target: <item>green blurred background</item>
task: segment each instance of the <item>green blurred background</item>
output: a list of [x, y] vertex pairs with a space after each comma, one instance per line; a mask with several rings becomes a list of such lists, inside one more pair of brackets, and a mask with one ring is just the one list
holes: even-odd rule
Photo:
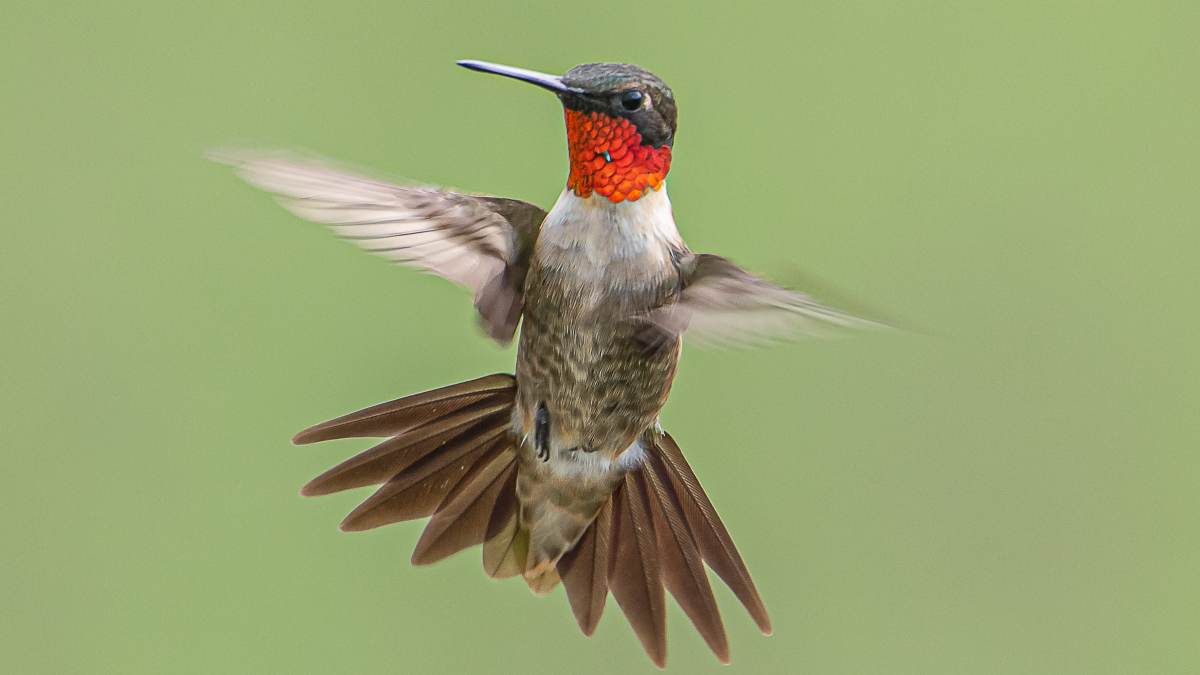
[[[477, 58], [559, 73], [582, 61], [625, 60], [653, 69], [673, 87], [682, 110], [670, 188], [680, 229], [694, 249], [719, 253], [781, 278], [799, 268], [853, 297], [926, 328], [738, 353], [687, 350], [663, 424], [677, 436], [741, 548], [775, 621], [775, 636], [761, 637], [724, 586], [718, 592], [733, 645], [733, 673], [1194, 673], [1200, 671], [1200, 270], [1200, 6], [1193, 2], [610, 3], [290, 3], [6, 2], [0, 22], [0, 458], [0, 671], [7, 673], [622, 673], [654, 670], [613, 602], [595, 638], [580, 636], [562, 591], [537, 599], [519, 582], [486, 580], [474, 550], [431, 568], [409, 568], [418, 522], [350, 536], [336, 526], [365, 493], [301, 500], [299, 486], [368, 442], [292, 448], [289, 437], [304, 426], [383, 400], [511, 368], [514, 356], [477, 335], [468, 294], [446, 282], [373, 259], [289, 214], [200, 153], [227, 141], [289, 145], [419, 180], [552, 204], [568, 174], [560, 105], [544, 90], [454, 67], [455, 58]], [[671, 669], [689, 674], [721, 669], [675, 605], [670, 606]]]

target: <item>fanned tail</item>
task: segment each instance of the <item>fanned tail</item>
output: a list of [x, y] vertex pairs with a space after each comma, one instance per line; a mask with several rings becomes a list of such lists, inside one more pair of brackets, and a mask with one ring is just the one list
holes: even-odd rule
[[376, 492], [352, 512], [340, 525], [344, 531], [359, 531], [403, 521], [432, 516], [413, 554], [413, 564], [428, 564], [497, 536], [515, 514], [516, 446], [509, 430], [516, 388], [512, 375], [498, 374], [388, 402], [311, 427], [294, 438], [297, 444], [352, 437], [391, 437], [385, 441], [323, 473], [301, 489], [304, 496], [322, 495], [360, 487], [383, 484]]
[[721, 618], [704, 566], [705, 562], [731, 588], [764, 634], [771, 634], [771, 622], [749, 574], [728, 533], [675, 442], [669, 435], [649, 432], [643, 437], [646, 459], [642, 466], [628, 473], [574, 549], [560, 559], [557, 567], [578, 623], [585, 634], [592, 635], [602, 613], [607, 593], [610, 589], [651, 659], [660, 667], [666, 666], [665, 588], [674, 596], [717, 657], [724, 663], [729, 663], [729, 647]]
[[[294, 437], [297, 444], [352, 437], [389, 437], [383, 442], [323, 473], [301, 489], [306, 497], [373, 485], [382, 486], [342, 521], [342, 530], [355, 531], [431, 516], [411, 558], [414, 565], [427, 565], [481, 543], [485, 573], [501, 579], [526, 574], [530, 551], [530, 532], [520, 525], [518, 441], [511, 431], [516, 385], [512, 375], [497, 374], [381, 404], [307, 429]], [[665, 668], [667, 654], [665, 590], [674, 596], [716, 656], [724, 663], [729, 663], [729, 644], [704, 564], [711, 568], [733, 591], [764, 634], [771, 633], [770, 620], [747, 569], [724, 526], [672, 437], [652, 430], [643, 435], [644, 462], [623, 475], [575, 545], [546, 570], [531, 568], [526, 580], [535, 592], [547, 592], [561, 579], [575, 617], [586, 636], [594, 634], [610, 590], [654, 663]]]

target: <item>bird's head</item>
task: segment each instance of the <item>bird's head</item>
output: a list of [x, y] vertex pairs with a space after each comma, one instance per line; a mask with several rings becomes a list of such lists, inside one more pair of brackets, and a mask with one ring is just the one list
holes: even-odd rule
[[630, 64], [596, 63], [576, 66], [560, 77], [523, 69], [466, 59], [457, 63], [472, 70], [502, 75], [532, 83], [556, 93], [564, 106], [568, 136], [571, 169], [567, 184], [579, 197], [588, 198], [593, 192], [613, 202], [635, 201], [651, 190], [659, 190], [669, 170], [677, 120], [676, 104], [670, 88], [651, 72]]

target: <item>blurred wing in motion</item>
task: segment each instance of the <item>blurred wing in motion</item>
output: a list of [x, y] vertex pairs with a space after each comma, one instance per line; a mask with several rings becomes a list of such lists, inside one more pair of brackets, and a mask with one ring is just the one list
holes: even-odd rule
[[538, 231], [546, 212], [536, 205], [517, 200], [459, 193], [428, 186], [402, 186], [363, 176], [328, 162], [281, 151], [220, 150], [209, 153], [210, 159], [233, 166], [238, 175], [251, 184], [273, 194], [281, 205], [302, 218], [331, 226], [336, 233], [368, 251], [398, 263], [422, 269], [470, 288], [485, 328], [494, 340], [506, 345], [514, 335], [522, 310], [524, 281]]
[[755, 344], [768, 344], [780, 339], [828, 336], [847, 328], [887, 328], [885, 324], [861, 318], [821, 304], [808, 295], [779, 287], [754, 275], [725, 258], [709, 254], [699, 254], [685, 260], [681, 266], [681, 291], [672, 302], [641, 316], [660, 334], [674, 340], [686, 331], [687, 340], [699, 346], [743, 346]]

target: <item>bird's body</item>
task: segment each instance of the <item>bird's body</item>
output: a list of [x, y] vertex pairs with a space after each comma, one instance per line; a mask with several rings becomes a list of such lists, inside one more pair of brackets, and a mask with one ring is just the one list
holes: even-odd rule
[[596, 196], [583, 199], [565, 191], [543, 224], [526, 285], [526, 305], [517, 358], [518, 398], [527, 429], [531, 429], [537, 402], [545, 401], [556, 424], [550, 442], [555, 451], [575, 448], [612, 458], [626, 448], [653, 422], [666, 399], [678, 359], [678, 340], [668, 347], [648, 348], [636, 322], [624, 320], [659, 307], [679, 291], [678, 258], [686, 249], [675, 228], [665, 188], [638, 201], [614, 204]]
[[[522, 505], [522, 522], [531, 532], [529, 577], [538, 577], [557, 561], [558, 556], [573, 545], [626, 470], [637, 467], [641, 461], [640, 436], [655, 424], [671, 387], [679, 356], [678, 338], [665, 345], [647, 345], [637, 323], [621, 320], [660, 307], [680, 289], [676, 261], [686, 249], [675, 227], [665, 187], [633, 202], [613, 203], [597, 194], [582, 198], [566, 189], [543, 223], [525, 287], [526, 304], [517, 357], [518, 432], [528, 441], [521, 446], [522, 465], [516, 482]], [[552, 422], [547, 461], [538, 461], [533, 441], [538, 405], [544, 405]], [[569, 506], [555, 507], [553, 501], [533, 497], [541, 492], [585, 496], [571, 499]]]
[[331, 225], [338, 234], [379, 255], [439, 274], [472, 289], [484, 328], [503, 345], [520, 329], [515, 375], [494, 375], [385, 403], [309, 428], [296, 437], [297, 444], [347, 437], [382, 437], [388, 440], [326, 472], [305, 486], [302, 494], [317, 495], [370, 485], [383, 485], [343, 521], [344, 530], [361, 530], [410, 519], [431, 517], [413, 555], [414, 564], [432, 563], [469, 546], [482, 544], [485, 571], [494, 578], [522, 575], [536, 594], [550, 591], [561, 581], [583, 632], [592, 634], [611, 590], [651, 658], [662, 667], [666, 657], [664, 588], [673, 594], [718, 657], [728, 663], [728, 645], [705, 569], [707, 563], [732, 589], [765, 634], [770, 622], [739, 553], [673, 439], [657, 423], [675, 375], [684, 333], [699, 344], [763, 341], [832, 326], [873, 325], [761, 280], [721, 257], [691, 253], [677, 230], [665, 185], [677, 125], [674, 95], [658, 77], [627, 64], [584, 64], [559, 77], [481, 62], [459, 62], [466, 67], [529, 81], [557, 93], [565, 108], [571, 169], [566, 188], [548, 214], [528, 202], [383, 182], [319, 161], [278, 153], [228, 151], [215, 154], [299, 216]]

